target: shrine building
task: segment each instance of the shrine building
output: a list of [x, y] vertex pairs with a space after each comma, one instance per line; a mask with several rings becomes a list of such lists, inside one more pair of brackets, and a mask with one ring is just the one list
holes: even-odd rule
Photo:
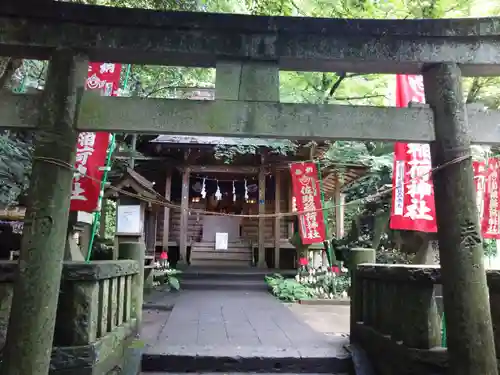
[[[208, 267], [248, 267], [255, 266], [278, 269], [292, 269], [296, 267], [296, 251], [289, 241], [293, 233], [293, 217], [267, 218], [224, 216], [225, 214], [248, 215], [269, 214], [292, 211], [292, 194], [289, 168], [291, 163], [314, 159], [320, 161], [328, 145], [320, 144], [313, 146], [306, 143], [295, 144], [293, 152], [273, 153], [272, 142], [288, 142], [283, 141], [260, 139], [243, 139], [200, 136], [160, 135], [137, 146], [137, 150], [144, 156], [136, 158], [134, 171], [152, 183], [156, 192], [176, 206], [175, 208], [160, 208], [146, 218], [145, 228], [150, 228], [144, 236], [148, 253], [158, 253], [167, 248], [170, 261], [186, 265]], [[326, 199], [334, 199], [340, 205], [343, 199], [342, 188], [365, 174], [367, 170], [366, 166], [353, 165], [340, 171], [334, 166], [320, 165], [322, 191]], [[342, 227], [343, 207], [338, 207], [329, 213], [329, 220], [337, 220], [337, 229]], [[249, 144], [254, 148], [252, 153], [240, 153], [231, 151]], [[315, 244], [310, 248], [321, 251], [323, 244]], [[221, 245], [216, 243], [217, 233], [222, 233]]]

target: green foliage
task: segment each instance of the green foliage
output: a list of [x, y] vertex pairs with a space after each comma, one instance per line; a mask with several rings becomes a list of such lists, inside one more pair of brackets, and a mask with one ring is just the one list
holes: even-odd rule
[[105, 211], [105, 239], [112, 239], [115, 237], [116, 229], [116, 202], [107, 199], [103, 201], [103, 211]]
[[311, 288], [302, 284], [298, 282], [294, 279], [285, 278], [279, 274], [274, 275], [265, 277], [265, 280], [268, 285], [270, 289], [272, 294], [282, 301], [293, 302], [301, 300], [311, 299], [313, 296], [313, 292]]
[[338, 275], [324, 268], [315, 269], [310, 267], [302, 267], [294, 278], [285, 278], [280, 274], [266, 275], [265, 280], [272, 294], [281, 300], [292, 302], [315, 298], [323, 299], [346, 298], [350, 284], [350, 279], [347, 273]]
[[0, 136], [0, 206], [5, 205], [14, 205], [19, 203], [19, 199], [27, 190], [29, 183], [29, 175], [31, 168], [32, 148], [31, 141], [19, 134], [4, 132]]
[[489, 239], [485, 239], [483, 240], [484, 254], [485, 256], [491, 258], [496, 256], [497, 254], [497, 247], [496, 240]]
[[154, 286], [163, 286], [169, 291], [173, 290], [177, 291], [180, 290], [180, 282], [177, 276], [182, 272], [180, 270], [172, 269], [167, 261], [161, 261], [155, 264], [153, 271]]
[[228, 164], [232, 162], [238, 155], [252, 154], [256, 155], [260, 153], [263, 147], [266, 147], [270, 153], [281, 155], [287, 155], [295, 153], [298, 147], [298, 146], [295, 142], [287, 140], [280, 140], [276, 139], [272, 140], [259, 140], [257, 145], [255, 139], [245, 138], [239, 138], [236, 145], [227, 145], [219, 144], [214, 147], [214, 157], [221, 160]]

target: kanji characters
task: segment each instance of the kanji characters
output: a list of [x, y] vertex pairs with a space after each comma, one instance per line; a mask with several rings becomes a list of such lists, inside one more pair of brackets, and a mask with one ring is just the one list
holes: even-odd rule
[[431, 182], [431, 161], [430, 148], [428, 144], [419, 144], [411, 143], [407, 145], [407, 153], [412, 156], [408, 162], [409, 169], [407, 173], [409, 176], [409, 180], [407, 184], [407, 193], [411, 198], [411, 204], [407, 206], [407, 211], [404, 216], [414, 220], [433, 220], [432, 211], [428, 205], [427, 198], [433, 197], [433, 186]]
[[85, 191], [81, 185], [81, 183], [76, 181], [73, 183], [73, 187], [71, 197], [70, 199], [72, 200], [87, 201], [87, 199], [85, 195]]
[[114, 73], [115, 69], [115, 64], [111, 63], [102, 63], [100, 66], [100, 72], [101, 74], [106, 73]]

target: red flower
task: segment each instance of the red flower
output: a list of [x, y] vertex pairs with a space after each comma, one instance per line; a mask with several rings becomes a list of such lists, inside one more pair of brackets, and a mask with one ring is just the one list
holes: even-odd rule
[[308, 264], [308, 259], [305, 257], [303, 257], [299, 259], [299, 265], [302, 266], [307, 266]]
[[340, 268], [337, 266], [332, 266], [331, 269], [331, 271], [337, 274], [340, 274]]
[[166, 260], [168, 259], [168, 255], [166, 251], [162, 251], [161, 256], [160, 254], [160, 259], [162, 260]]

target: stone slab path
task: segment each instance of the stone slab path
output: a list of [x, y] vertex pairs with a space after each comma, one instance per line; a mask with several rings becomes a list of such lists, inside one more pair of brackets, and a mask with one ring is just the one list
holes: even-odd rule
[[[164, 311], [152, 309], [144, 311], [144, 323], [142, 335], [148, 346], [147, 352], [151, 354], [167, 354], [204, 356], [209, 355], [239, 356], [306, 357], [342, 357], [347, 355], [343, 348], [348, 339], [340, 336], [328, 336], [314, 329], [307, 322], [307, 314], [284, 305], [266, 292], [254, 291], [182, 291], [177, 297], [172, 311]], [[310, 306], [316, 308], [320, 306]]]

